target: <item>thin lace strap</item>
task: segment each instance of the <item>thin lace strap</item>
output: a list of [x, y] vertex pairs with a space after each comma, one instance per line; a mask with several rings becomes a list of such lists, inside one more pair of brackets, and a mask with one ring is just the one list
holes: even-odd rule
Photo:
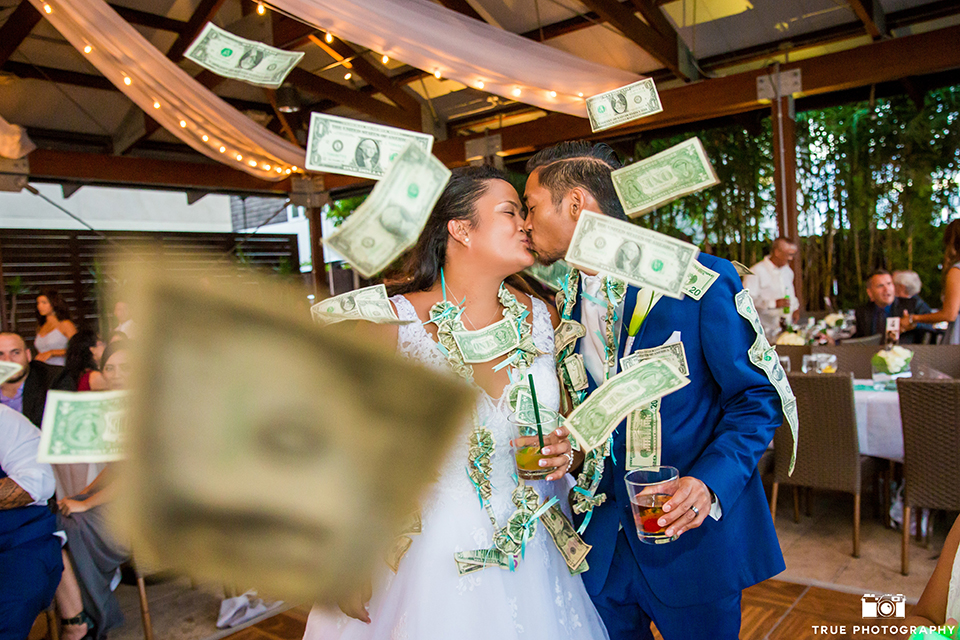
[[425, 338], [429, 338], [415, 309], [411, 302], [402, 294], [398, 294], [388, 299], [396, 306], [398, 317], [402, 320], [412, 321], [408, 325], [400, 325], [398, 329], [398, 345], [415, 343]]
[[554, 335], [551, 318], [546, 303], [542, 300], [535, 296], [531, 296], [533, 311], [533, 318], [532, 322], [534, 342], [539, 349], [548, 353], [552, 353], [554, 348]]

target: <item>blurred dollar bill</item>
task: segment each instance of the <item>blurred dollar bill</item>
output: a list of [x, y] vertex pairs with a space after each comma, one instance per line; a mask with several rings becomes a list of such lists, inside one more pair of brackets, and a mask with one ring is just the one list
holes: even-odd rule
[[300, 62], [305, 52], [283, 50], [237, 36], [208, 22], [200, 34], [187, 49], [184, 57], [221, 76], [275, 89], [279, 87], [288, 74]]
[[628, 222], [588, 211], [583, 211], [577, 224], [565, 260], [578, 268], [610, 274], [639, 287], [648, 287], [672, 298], [680, 298], [689, 271], [699, 252], [696, 246]]
[[587, 98], [586, 105], [592, 131], [597, 132], [664, 111], [652, 77], [642, 80], [623, 87]]
[[388, 299], [385, 285], [381, 284], [352, 291], [322, 300], [311, 307], [311, 313], [314, 321], [323, 324], [331, 324], [347, 320], [361, 319], [381, 324], [407, 324], [411, 321], [404, 321], [399, 319]]
[[732, 264], [741, 278], [747, 275], [754, 275], [751, 269], [745, 265], [737, 261], [731, 261]]
[[331, 235], [323, 241], [342, 255], [364, 278], [372, 277], [394, 261], [402, 252], [415, 244], [433, 207], [446, 185], [451, 173], [438, 159], [411, 142], [401, 152], [394, 165], [355, 212]]
[[126, 437], [126, 425], [128, 398], [126, 391], [71, 392], [50, 390], [47, 394], [41, 429], [41, 437], [37, 461], [58, 464], [111, 462], [123, 458], [122, 448]]
[[8, 361], [0, 361], [0, 383], [5, 382], [11, 378], [15, 377], [23, 368], [20, 364]]
[[216, 288], [172, 279], [169, 268], [152, 268], [125, 276], [141, 297], [135, 304], [145, 318], [136, 354], [128, 445], [128, 464], [123, 465], [117, 509], [120, 525], [144, 563], [225, 584], [256, 584], [261, 592], [285, 599], [331, 603], [358, 588], [389, 550], [394, 536], [417, 506], [420, 492], [432, 479], [473, 406], [475, 395], [463, 383], [350, 337], [337, 327], [319, 327], [290, 306], [276, 284], [258, 280], [241, 286], [237, 277], [220, 279]]
[[603, 444], [624, 418], [634, 410], [689, 384], [690, 380], [672, 365], [662, 358], [651, 358], [610, 378], [573, 411], [563, 423], [585, 451], [589, 451]]
[[631, 216], [641, 215], [681, 197], [720, 183], [698, 137], [686, 141], [648, 158], [617, 170], [611, 173], [615, 189], [626, 213]]
[[310, 119], [305, 166], [308, 170], [341, 174], [374, 179], [380, 179], [394, 163], [408, 144], [413, 143], [427, 155], [432, 151], [433, 137], [427, 134], [335, 116], [313, 112]]
[[554, 291], [561, 291], [566, 277], [570, 270], [570, 265], [562, 260], [558, 260], [548, 267], [537, 263], [523, 271], [548, 288]]

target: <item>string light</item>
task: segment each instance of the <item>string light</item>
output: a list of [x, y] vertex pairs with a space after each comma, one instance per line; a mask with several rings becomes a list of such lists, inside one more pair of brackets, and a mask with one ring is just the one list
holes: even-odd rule
[[288, 175], [291, 173], [291, 169], [287, 168], [289, 169], [286, 169], [284, 173]]
[[350, 80], [352, 76], [352, 73], [348, 72], [344, 75], [344, 80]]
[[478, 80], [476, 84], [477, 88], [479, 89], [483, 89], [485, 85], [483, 81], [482, 80]]
[[441, 72], [438, 68], [433, 74], [436, 79], [440, 80], [441, 78]]
[[279, 166], [275, 169], [277, 173], [283, 173], [283, 171], [282, 167], [279, 167]]
[[90, 54], [92, 51], [92, 46], [90, 45], [86, 45], [83, 50], [85, 52], [83, 53]]
[[387, 64], [389, 63], [390, 59], [388, 55], [384, 54], [381, 59], [382, 64], [386, 65]]
[[159, 102], [157, 101], [156, 100], [153, 104], [153, 107], [156, 109], [160, 109], [161, 106]]
[[236, 157], [237, 161], [242, 161], [243, 158], [241, 154], [237, 154]]
[[220, 146], [219, 148], [219, 152], [222, 153], [224, 153], [226, 150], [225, 146]]
[[334, 37], [331, 32], [327, 32], [324, 39], [328, 44], [332, 44], [334, 39]]
[[203, 136], [202, 134], [202, 139], [204, 142], [208, 142], [209, 140], [209, 135], [208, 137], [205, 133]]
[[512, 94], [513, 96], [518, 97], [521, 95], [521, 89], [518, 87], [513, 89]]
[[125, 76], [124, 77], [123, 81], [125, 85], [129, 86], [132, 84], [132, 80], [129, 77]]
[[262, 2], [259, 2], [257, 8], [257, 13], [261, 16], [265, 14], [266, 10]]
[[578, 97], [583, 98], [584, 96], [583, 92], [578, 92]]
[[262, 167], [264, 170], [269, 171], [271, 168], [272, 167], [268, 164], [263, 164]]
[[43, 7], [45, 12], [48, 14], [50, 14], [52, 13], [52, 9], [49, 4], [44, 3]]
[[295, 172], [299, 170], [298, 167], [292, 165], [291, 170]]
[[248, 163], [251, 167], [255, 167], [257, 166], [257, 162], [255, 160], [252, 160], [248, 161]]
[[556, 98], [557, 96], [557, 92], [555, 91], [551, 91], [550, 90], [549, 95], [552, 98]]
[[187, 124], [188, 123], [184, 120], [180, 120], [179, 123], [181, 127], [182, 128], [186, 128]]

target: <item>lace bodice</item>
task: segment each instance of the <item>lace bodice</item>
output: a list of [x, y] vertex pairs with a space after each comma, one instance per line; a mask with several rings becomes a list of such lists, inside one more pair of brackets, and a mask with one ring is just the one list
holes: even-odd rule
[[[514, 435], [509, 419], [511, 413], [507, 400], [512, 385], [526, 378], [527, 373], [533, 373], [540, 404], [555, 411], [559, 408], [560, 391], [553, 358], [554, 335], [549, 313], [544, 302], [533, 297], [532, 332], [534, 344], [544, 353], [535, 359], [530, 369], [522, 372], [510, 367], [510, 381], [497, 401], [477, 386], [479, 396], [476, 409], [479, 421], [491, 431], [495, 444], [492, 465], [491, 481], [493, 488], [492, 506], [499, 522], [504, 521], [515, 510], [509, 497], [514, 487], [515, 463], [509, 448], [509, 441]], [[467, 440], [474, 427], [473, 421], [469, 420], [463, 425], [461, 435], [442, 466], [434, 494], [424, 501], [424, 516], [448, 500], [476, 499], [476, 493], [466, 474], [468, 445]], [[424, 327], [413, 306], [404, 296], [398, 295], [390, 299], [395, 305], [400, 319], [415, 321], [399, 327], [398, 338], [398, 353], [441, 371], [451, 369], [445, 357]], [[491, 544], [491, 539], [477, 541], [478, 548]], [[480, 362], [473, 367], [491, 366]]]

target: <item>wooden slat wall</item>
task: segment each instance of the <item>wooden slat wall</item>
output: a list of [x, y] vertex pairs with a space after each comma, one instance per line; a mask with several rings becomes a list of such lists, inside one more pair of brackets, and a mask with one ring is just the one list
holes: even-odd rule
[[[237, 233], [133, 232], [102, 232], [110, 241], [87, 231], [31, 230], [1, 229], [0, 234], [0, 256], [8, 316], [11, 297], [9, 287], [13, 278], [20, 276], [28, 293], [17, 298], [17, 331], [31, 344], [37, 328], [36, 297], [46, 287], [56, 288], [70, 306], [74, 322], [94, 328], [98, 328], [98, 313], [95, 268], [96, 264], [109, 276], [120, 255], [124, 261], [160, 256], [178, 261], [178, 269], [189, 275], [201, 276], [216, 263], [225, 264], [219, 257], [230, 252], [242, 238], [241, 251], [245, 264], [272, 270], [285, 262], [298, 274], [300, 262], [296, 235], [279, 234], [247, 236]], [[10, 330], [8, 319], [4, 318], [4, 329]]]

